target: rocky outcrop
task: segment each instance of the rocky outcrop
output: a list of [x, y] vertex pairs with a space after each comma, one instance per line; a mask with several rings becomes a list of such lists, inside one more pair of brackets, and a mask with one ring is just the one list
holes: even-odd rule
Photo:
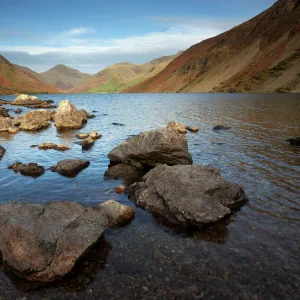
[[20, 129], [24, 131], [37, 131], [46, 128], [50, 125], [49, 121], [53, 120], [53, 118], [55, 114], [55, 112], [51, 110], [37, 110], [33, 111], [30, 111], [22, 115], [15, 118], [14, 123], [17, 127], [18, 125]]
[[6, 151], [6, 149], [4, 147], [0, 145], [0, 159], [1, 161]]
[[10, 116], [7, 110], [7, 109], [0, 107], [0, 117], [8, 117], [9, 119]]
[[216, 125], [218, 126], [214, 126], [213, 130], [228, 130], [232, 128], [227, 126], [221, 125]]
[[291, 138], [285, 141], [288, 142], [292, 145], [295, 145], [300, 146], [300, 137], [295, 137], [297, 138]]
[[140, 180], [145, 174], [145, 172], [132, 166], [124, 164], [121, 163], [111, 167], [105, 172], [104, 176], [107, 180], [108, 178], [115, 179], [120, 179], [124, 180], [127, 184], [131, 184]]
[[55, 126], [58, 128], [68, 129], [77, 128], [82, 128], [87, 119], [87, 112], [83, 110], [78, 111], [74, 105], [69, 101], [68, 100], [64, 100], [59, 103], [59, 106], [57, 112], [55, 116]]
[[188, 166], [180, 165], [174, 166], [158, 165], [143, 177], [142, 181], [134, 184], [129, 187], [128, 192], [129, 198], [136, 203], [136, 205], [143, 208], [173, 224], [185, 227], [200, 227], [217, 222], [231, 213], [231, 209], [240, 205], [246, 201], [243, 189], [237, 184], [225, 181], [221, 176], [219, 169], [210, 167], [196, 165]]
[[120, 164], [129, 165], [141, 170], [146, 171], [161, 163], [171, 165], [175, 165], [180, 164], [187, 165], [192, 163], [191, 155], [188, 152], [188, 146], [186, 137], [182, 134], [180, 134], [176, 131], [171, 129], [162, 129], [158, 130], [155, 130], [139, 134], [127, 140], [115, 148], [107, 155], [110, 160], [110, 167]]
[[37, 97], [24, 94], [21, 94], [17, 96], [12, 103], [14, 105], [33, 105], [40, 104], [43, 102]]
[[90, 162], [86, 160], [66, 159], [68, 160], [63, 160], [58, 162], [57, 165], [52, 167], [51, 170], [52, 172], [56, 172], [67, 177], [72, 177], [76, 176], [79, 172], [86, 168], [90, 165]]
[[113, 227], [122, 226], [127, 224], [134, 218], [135, 214], [135, 210], [131, 207], [124, 205], [121, 204], [113, 200], [108, 200], [99, 205], [103, 209], [108, 220], [108, 223], [109, 227]]
[[10, 267], [14, 272], [30, 281], [51, 282], [62, 277], [70, 272], [79, 259], [86, 254], [91, 247], [96, 243], [103, 234], [108, 222], [106, 217], [101, 207], [86, 207], [80, 204], [72, 202], [48, 202], [46, 205], [11, 202], [0, 206], [0, 250], [2, 254], [4, 263]]
[[7, 168], [12, 169], [13, 169], [14, 172], [18, 173], [18, 172], [25, 176], [38, 177], [44, 174], [45, 170], [43, 166], [40, 166], [36, 163], [22, 164], [21, 162], [17, 162]]
[[182, 134], [186, 134], [187, 133], [186, 126], [181, 124], [180, 123], [176, 121], [171, 121], [173, 122], [168, 123], [167, 128], [172, 129]]
[[58, 145], [54, 143], [44, 142], [46, 143], [43, 143], [39, 145], [38, 146], [39, 149], [44, 150], [55, 149], [53, 150], [63, 151], [71, 149], [64, 145]]

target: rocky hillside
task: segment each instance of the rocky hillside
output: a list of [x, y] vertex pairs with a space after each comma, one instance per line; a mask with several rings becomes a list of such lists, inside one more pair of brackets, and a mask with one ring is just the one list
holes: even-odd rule
[[84, 80], [92, 76], [61, 64], [56, 66], [45, 72], [40, 73], [40, 76], [48, 83], [52, 85], [59, 90], [64, 91], [71, 89], [82, 82]]
[[58, 93], [57, 89], [47, 83], [43, 81], [34, 74], [35, 72], [29, 69], [24, 67], [20, 67], [11, 63], [6, 59], [0, 55], [0, 94], [7, 94], [24, 93], [28, 94], [37, 93]]
[[273, 6], [254, 18], [222, 34], [197, 44], [185, 51], [175, 59], [164, 69], [155, 76], [126, 90], [128, 92], [207, 92], [211, 91], [222, 92], [300, 92], [300, 0], [279, 0]]
[[119, 92], [140, 82], [142, 82], [158, 73], [166, 67], [178, 54], [177, 55], [167, 56], [161, 57], [153, 60], [145, 64], [138, 65], [130, 63], [121, 63], [113, 65], [99, 72], [90, 78], [87, 79], [68, 92], [73, 93], [112, 93]]

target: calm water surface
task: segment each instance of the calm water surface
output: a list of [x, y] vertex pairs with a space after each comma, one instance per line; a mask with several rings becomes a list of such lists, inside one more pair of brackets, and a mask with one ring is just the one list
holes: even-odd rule
[[[53, 125], [49, 129], [36, 133], [21, 132], [16, 135], [0, 134], [0, 144], [8, 150], [0, 164], [0, 203], [11, 201], [40, 202], [68, 200], [93, 205], [112, 198], [128, 205], [135, 206], [123, 195], [115, 195], [110, 190], [120, 182], [112, 180], [104, 181], [103, 176], [108, 164], [107, 153], [114, 147], [132, 135], [145, 131], [165, 127], [170, 120], [177, 120], [185, 124], [201, 127], [198, 134], [188, 134], [189, 149], [196, 164], [218, 166], [226, 179], [240, 183], [245, 190], [250, 202], [226, 220], [204, 231], [181, 232], [158, 223], [148, 212], [137, 208], [135, 220], [125, 228], [106, 230], [105, 257], [100, 258], [106, 263], [100, 263], [95, 259], [90, 270], [81, 273], [74, 279], [52, 286], [26, 292], [23, 286], [1, 271], [0, 296], [4, 299], [41, 299], [258, 299], [300, 299], [300, 147], [290, 145], [284, 142], [289, 137], [300, 136], [300, 95], [184, 94], [114, 94], [96, 95], [41, 95], [41, 99], [52, 99], [57, 103], [65, 98], [71, 100], [77, 108], [83, 108], [88, 111], [97, 110], [95, 119], [90, 119], [82, 132], [96, 130], [103, 134], [103, 138], [97, 141], [91, 150], [84, 152], [75, 143], [74, 135], [77, 131], [58, 133]], [[6, 167], [16, 161], [25, 163], [36, 162], [48, 168], [60, 160], [68, 158], [83, 158], [91, 161], [90, 167], [82, 172], [75, 178], [65, 178], [56, 173], [47, 172], [38, 179], [20, 176]], [[29, 146], [47, 141], [68, 145], [72, 150], [63, 153], [50, 150], [42, 151]], [[212, 127], [218, 124], [233, 126], [230, 131], [212, 132]], [[14, 96], [1, 96], [1, 98], [12, 100]], [[113, 122], [121, 123], [126, 126], [113, 126]]]

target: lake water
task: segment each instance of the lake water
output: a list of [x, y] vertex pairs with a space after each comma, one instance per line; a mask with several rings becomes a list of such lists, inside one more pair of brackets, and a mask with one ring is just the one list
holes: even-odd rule
[[[194, 163], [219, 167], [224, 177], [242, 185], [249, 199], [247, 204], [225, 221], [203, 231], [184, 232], [161, 225], [146, 211], [136, 208], [136, 216], [132, 223], [123, 228], [105, 231], [105, 243], [101, 244], [102, 255], [98, 255], [96, 249], [89, 260], [83, 262], [80, 270], [74, 276], [54, 285], [36, 290], [25, 290], [24, 285], [0, 270], [0, 299], [94, 299], [300, 299], [300, 147], [292, 146], [285, 142], [287, 138], [300, 136], [300, 95], [256, 94], [101, 94], [96, 95], [39, 95], [43, 99], [53, 99], [56, 103], [67, 98], [79, 109], [83, 108], [90, 112], [97, 109], [96, 118], [89, 120], [82, 132], [95, 130], [103, 134], [103, 138], [97, 141], [92, 149], [83, 153], [81, 147], [75, 144], [74, 131], [62, 134], [57, 132], [53, 124], [46, 130], [35, 133], [21, 132], [16, 135], [0, 134], [0, 144], [8, 150], [0, 164], [0, 204], [13, 200], [40, 203], [65, 200], [76, 201], [95, 206], [105, 200], [114, 199], [124, 204], [135, 206], [123, 195], [116, 195], [110, 191], [121, 182], [112, 180], [104, 180], [103, 176], [108, 164], [107, 154], [114, 147], [132, 135], [145, 131], [165, 127], [169, 121], [176, 120], [185, 124], [198, 126], [201, 130], [196, 134], [187, 133], [189, 149], [193, 157]], [[49, 171], [37, 179], [21, 176], [6, 167], [16, 161], [25, 163], [36, 162], [48, 168], [60, 160], [68, 158], [81, 158], [90, 160], [91, 165], [74, 178], [66, 178]], [[52, 150], [44, 151], [29, 146], [47, 141], [66, 145], [72, 148], [64, 153]], [[218, 124], [229, 125], [232, 130], [216, 132], [211, 127]], [[2, 99], [12, 100], [14, 96], [1, 96]], [[125, 126], [113, 126], [113, 122], [121, 123]]]

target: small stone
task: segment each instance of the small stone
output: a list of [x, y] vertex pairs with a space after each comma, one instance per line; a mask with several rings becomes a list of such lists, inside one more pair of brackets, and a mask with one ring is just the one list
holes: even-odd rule
[[113, 122], [112, 125], [119, 126], [126, 126], [124, 124], [120, 123]]
[[214, 127], [213, 130], [228, 130], [232, 128], [227, 126], [222, 125], [218, 125]]
[[89, 137], [89, 134], [87, 133], [77, 133], [76, 136], [78, 139], [85, 139]]
[[40, 149], [46, 150], [50, 149], [54, 149], [58, 146], [54, 143], [52, 143], [46, 142], [41, 144], [37, 147]]
[[143, 285], [143, 290], [146, 291], [150, 290], [147, 288], [149, 287], [144, 286]]
[[19, 131], [19, 129], [14, 127], [10, 127], [8, 130], [9, 133], [12, 134], [17, 134]]
[[103, 136], [95, 131], [92, 131], [89, 135], [93, 140], [98, 139], [99, 139]]
[[59, 151], [65, 151], [70, 149], [70, 148], [62, 144], [58, 145], [57, 145], [55, 149]]
[[120, 185], [114, 188], [114, 192], [120, 194], [125, 192], [126, 188], [124, 185]]

